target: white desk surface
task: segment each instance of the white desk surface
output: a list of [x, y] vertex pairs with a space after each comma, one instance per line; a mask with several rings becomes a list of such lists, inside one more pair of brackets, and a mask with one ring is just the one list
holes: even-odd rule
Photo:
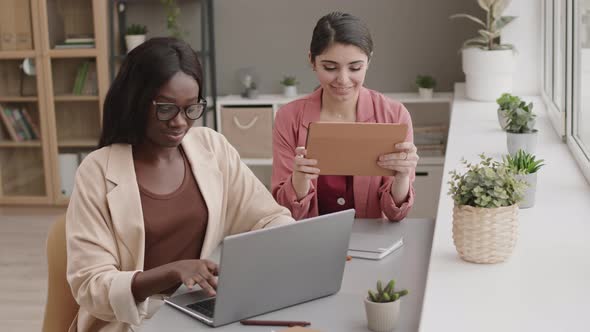
[[498, 124], [495, 103], [472, 102], [464, 98], [464, 84], [457, 84], [455, 92], [443, 178], [432, 248], [420, 328], [421, 332], [440, 331], [494, 331], [590, 331], [590, 185], [583, 176], [567, 147], [553, 130], [541, 99], [537, 97], [523, 97], [524, 101], [534, 101], [534, 110], [538, 115], [539, 138], [536, 155], [547, 163], [539, 172], [535, 207], [519, 211], [519, 237], [513, 256], [506, 263], [482, 265], [465, 262], [459, 258], [452, 241], [452, 199], [447, 195], [450, 170], [458, 168], [461, 157], [474, 161], [482, 151], [497, 159], [506, 153], [506, 139]]
[[[353, 232], [387, 234], [403, 233], [404, 239], [404, 246], [381, 260], [377, 261], [354, 258], [346, 264], [341, 290], [336, 294], [262, 315], [255, 318], [265, 320], [287, 320], [308, 321], [312, 323], [311, 328], [326, 332], [330, 331], [347, 332], [368, 332], [363, 301], [369, 289], [374, 289], [376, 280], [396, 278], [396, 285], [408, 289], [410, 293], [402, 299], [402, 317], [395, 332], [415, 332], [418, 328], [430, 248], [434, 223], [428, 219], [408, 219], [401, 223], [379, 222], [375, 220], [357, 220], [353, 228]], [[213, 329], [191, 317], [165, 304], [152, 318], [145, 321], [141, 329], [142, 332], [154, 332], [197, 331]], [[287, 327], [251, 326], [243, 326], [237, 322], [229, 325], [215, 328], [214, 331], [226, 332], [243, 331], [261, 332], [280, 331]]]

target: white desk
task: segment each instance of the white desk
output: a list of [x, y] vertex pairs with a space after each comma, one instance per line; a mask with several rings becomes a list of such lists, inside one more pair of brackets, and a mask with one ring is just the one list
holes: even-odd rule
[[536, 204], [532, 209], [520, 210], [519, 238], [513, 256], [503, 264], [481, 265], [464, 262], [458, 256], [452, 241], [452, 201], [448, 194], [449, 171], [458, 168], [462, 156], [469, 160], [476, 160], [479, 153], [484, 152], [497, 158], [506, 153], [506, 136], [499, 128], [495, 103], [470, 102], [464, 98], [464, 85], [458, 84], [455, 91], [443, 178], [420, 328], [421, 332], [440, 331], [503, 331], [590, 331], [590, 186], [583, 176], [565, 144], [558, 137], [550, 124], [541, 99], [534, 97], [524, 97], [524, 101], [534, 101], [534, 110], [538, 115], [539, 140], [536, 155], [548, 164], [541, 169], [538, 178]]
[[[363, 299], [367, 296], [367, 289], [374, 289], [377, 279], [388, 280], [395, 277], [398, 286], [409, 289], [410, 294], [402, 299], [402, 319], [396, 332], [416, 332], [418, 327], [427, 268], [434, 222], [427, 219], [408, 219], [401, 223], [378, 223], [374, 220], [357, 220], [357, 222], [369, 222], [378, 227], [386, 234], [400, 232], [404, 233], [404, 246], [380, 261], [353, 259], [346, 264], [341, 290], [334, 295], [301, 304], [256, 317], [258, 319], [281, 320], [304, 320], [313, 323], [310, 327], [321, 331], [356, 332], [367, 331]], [[209, 327], [169, 306], [165, 305], [150, 319], [145, 322], [141, 332], [165, 332], [209, 330]], [[237, 323], [213, 329], [221, 332], [242, 331], [263, 332], [276, 331], [284, 328], [277, 327], [243, 326]], [[356, 224], [352, 231], [359, 231]]]

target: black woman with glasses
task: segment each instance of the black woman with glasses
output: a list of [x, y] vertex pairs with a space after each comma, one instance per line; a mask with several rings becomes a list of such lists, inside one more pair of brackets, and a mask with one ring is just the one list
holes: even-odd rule
[[197, 284], [211, 294], [215, 294], [217, 265], [206, 259], [227, 235], [294, 222], [288, 210], [277, 204], [267, 189], [240, 160], [238, 153], [219, 133], [205, 127], [193, 127], [194, 122], [201, 117], [207, 106], [202, 94], [202, 70], [196, 54], [185, 42], [172, 38], [154, 38], [142, 44], [128, 54], [106, 97], [103, 115], [103, 127], [98, 149], [87, 156], [77, 171], [75, 186], [68, 208], [66, 219], [67, 249], [68, 255], [67, 278], [80, 309], [72, 327], [79, 331], [131, 331], [152, 315], [163, 302], [163, 297], [172, 293], [182, 284], [190, 288]]

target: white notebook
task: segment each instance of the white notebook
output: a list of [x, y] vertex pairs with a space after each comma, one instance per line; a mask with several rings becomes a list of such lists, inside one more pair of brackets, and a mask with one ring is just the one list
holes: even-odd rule
[[362, 233], [356, 233], [352, 232], [349, 245], [348, 255], [352, 257], [377, 260], [382, 259], [397, 249], [403, 246], [403, 238], [401, 235], [397, 236], [387, 235], [381, 235]]

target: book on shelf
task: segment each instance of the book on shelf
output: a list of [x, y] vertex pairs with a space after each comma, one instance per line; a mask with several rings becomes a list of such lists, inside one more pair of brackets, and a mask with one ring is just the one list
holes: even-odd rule
[[10, 138], [14, 141], [18, 141], [18, 142], [30, 140], [40, 139], [40, 133], [38, 125], [33, 120], [26, 108], [8, 108], [0, 106], [0, 118]]
[[74, 83], [73, 91], [71, 92], [75, 95], [79, 95], [82, 94], [82, 90], [87, 76], [90, 64], [90, 61], [83, 61], [78, 67]]
[[59, 44], [55, 45], [54, 49], [75, 49], [86, 48], [90, 49], [95, 47], [95, 44], [93, 43], [81, 43], [77, 44]]

